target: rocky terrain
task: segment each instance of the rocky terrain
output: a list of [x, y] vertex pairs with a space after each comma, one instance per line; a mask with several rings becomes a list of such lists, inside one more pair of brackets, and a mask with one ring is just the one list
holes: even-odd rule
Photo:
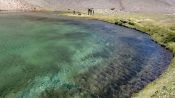
[[0, 0], [0, 10], [51, 10], [53, 11], [58, 10], [77, 9], [81, 10], [83, 9], [92, 8], [105, 10], [108, 9], [115, 8], [116, 11], [120, 11], [139, 12], [156, 12], [171, 13], [175, 13], [175, 0]]
[[22, 0], [0, 0], [0, 10], [34, 10], [39, 7], [36, 6], [31, 4], [29, 4], [29, 3]]

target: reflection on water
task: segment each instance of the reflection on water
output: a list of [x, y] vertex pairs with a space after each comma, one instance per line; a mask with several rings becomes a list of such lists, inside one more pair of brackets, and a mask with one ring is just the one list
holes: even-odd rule
[[58, 17], [53, 15], [43, 14], [37, 14], [31, 13], [27, 14], [23, 13], [8, 13], [10, 14], [1, 13], [0, 18], [0, 93], [0, 97], [7, 98], [105, 98], [130, 97], [132, 93], [142, 89], [145, 85], [159, 76], [167, 67], [170, 62], [172, 55], [166, 50], [152, 41], [148, 36], [137, 31], [118, 26], [117, 26], [102, 22], [93, 20], [82, 19], [66, 17]]

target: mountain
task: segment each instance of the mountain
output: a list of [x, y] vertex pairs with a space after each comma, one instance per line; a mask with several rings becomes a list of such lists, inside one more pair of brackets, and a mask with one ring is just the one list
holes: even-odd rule
[[175, 0], [0, 0], [0, 10], [57, 10], [76, 9], [85, 9], [89, 8], [102, 9], [108, 9], [115, 8], [118, 10], [126, 11], [133, 12], [131, 11], [138, 12], [158, 12], [171, 13], [175, 13]]

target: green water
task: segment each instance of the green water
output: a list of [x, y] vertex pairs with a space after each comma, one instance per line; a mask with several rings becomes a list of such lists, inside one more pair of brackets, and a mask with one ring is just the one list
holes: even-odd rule
[[[132, 30], [102, 22], [93, 20], [82, 19], [66, 17], [59, 17], [55, 15], [42, 14], [38, 13], [0, 13], [0, 96], [3, 98], [99, 98], [113, 98], [126, 96], [129, 97], [131, 93], [138, 90], [158, 76], [166, 67], [171, 59], [171, 54], [160, 46], [153, 42], [151, 40], [148, 36], [137, 31]], [[145, 80], [140, 80], [142, 74]], [[127, 88], [126, 92], [120, 88]], [[141, 82], [147, 80], [144, 84]], [[123, 93], [129, 94], [127, 96]]]

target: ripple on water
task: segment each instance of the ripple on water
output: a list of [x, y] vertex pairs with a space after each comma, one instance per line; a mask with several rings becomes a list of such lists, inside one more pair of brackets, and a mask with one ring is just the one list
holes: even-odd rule
[[172, 56], [170, 52], [154, 42], [146, 35], [137, 31], [123, 27], [117, 26], [100, 21], [66, 17], [60, 17], [52, 15], [29, 13], [9, 13], [7, 14], [0, 15], [0, 81], [1, 79], [0, 88], [0, 97], [9, 98], [74, 98], [72, 97], [81, 98], [119, 98], [130, 97], [132, 93], [136, 92], [155, 79], [166, 69], [171, 60]]

